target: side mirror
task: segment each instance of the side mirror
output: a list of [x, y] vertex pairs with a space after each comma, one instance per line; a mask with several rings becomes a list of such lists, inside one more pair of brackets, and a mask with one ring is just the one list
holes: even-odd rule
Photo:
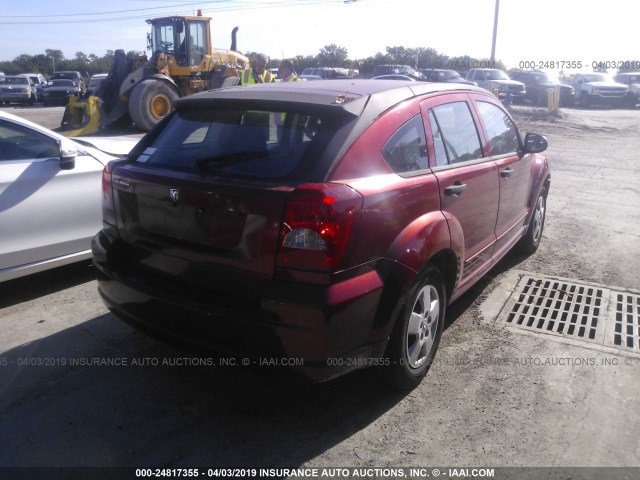
[[543, 135], [532, 133], [527, 133], [525, 136], [523, 153], [539, 153], [544, 151], [548, 148], [548, 143], [546, 139]]
[[60, 159], [59, 164], [61, 170], [71, 170], [75, 168], [75, 164], [76, 158], [78, 154], [77, 149], [75, 145], [69, 141], [63, 140], [60, 146]]

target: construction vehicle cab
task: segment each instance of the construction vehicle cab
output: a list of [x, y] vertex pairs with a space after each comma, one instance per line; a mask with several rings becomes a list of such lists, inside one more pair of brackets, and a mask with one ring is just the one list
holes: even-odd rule
[[[232, 33], [232, 44], [230, 50], [213, 49], [211, 45], [210, 18], [201, 16], [189, 17], [173, 16], [146, 20], [151, 26], [151, 31], [148, 35], [148, 49], [152, 51], [156, 62], [156, 68], [160, 71], [166, 68], [170, 76], [186, 79], [194, 76], [193, 80], [211, 80], [210, 76], [205, 74], [215, 73], [217, 67], [225, 67], [234, 70], [233, 75], [228, 75], [232, 72], [226, 72], [225, 77], [239, 76], [238, 70], [243, 70], [247, 67], [248, 61], [245, 57], [236, 52], [236, 37], [237, 27]], [[194, 88], [193, 84], [186, 87]], [[220, 87], [217, 85], [210, 88]]]
[[148, 131], [170, 113], [174, 99], [202, 91], [239, 84], [240, 73], [249, 67], [248, 59], [236, 51], [236, 39], [237, 27], [233, 29], [231, 48], [227, 50], [214, 49], [211, 42], [210, 17], [203, 17], [199, 11], [197, 16], [177, 16], [163, 17], [146, 20], [152, 29], [147, 38], [147, 47], [152, 53], [150, 60], [145, 56], [132, 59], [126, 57], [123, 50], [116, 50], [111, 70], [95, 94], [100, 99], [95, 109], [95, 101], [83, 100], [70, 102], [63, 118], [62, 127], [67, 136], [76, 136], [95, 132], [97, 128], [118, 127], [133, 123], [141, 129]]
[[205, 39], [210, 38], [209, 23], [198, 18], [189, 20], [185, 17], [170, 17], [146, 21], [152, 25], [152, 32], [148, 34], [148, 47], [151, 51], [173, 56], [174, 60], [171, 65], [177, 74], [178, 70], [192, 67], [200, 64], [204, 56], [208, 51], [208, 43]]

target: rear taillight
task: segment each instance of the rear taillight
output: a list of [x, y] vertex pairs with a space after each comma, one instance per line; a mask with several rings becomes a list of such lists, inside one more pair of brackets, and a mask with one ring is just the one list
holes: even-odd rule
[[115, 227], [117, 224], [113, 195], [112, 180], [112, 163], [110, 162], [104, 167], [102, 178], [102, 207], [103, 223], [107, 226]]
[[349, 187], [341, 184], [306, 184], [295, 189], [287, 202], [281, 230], [278, 258], [278, 266], [282, 267], [321, 271], [331, 271], [338, 267], [344, 256], [354, 220], [362, 208], [362, 196]]

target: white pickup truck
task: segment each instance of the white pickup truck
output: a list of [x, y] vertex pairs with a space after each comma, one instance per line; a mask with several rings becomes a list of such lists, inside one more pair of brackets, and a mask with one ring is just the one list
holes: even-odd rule
[[606, 104], [612, 106], [623, 106], [627, 95], [628, 89], [626, 85], [616, 82], [612, 77], [604, 73], [588, 73], [584, 74], [575, 74], [572, 85], [575, 91], [575, 99], [582, 107], [587, 107], [593, 104]]

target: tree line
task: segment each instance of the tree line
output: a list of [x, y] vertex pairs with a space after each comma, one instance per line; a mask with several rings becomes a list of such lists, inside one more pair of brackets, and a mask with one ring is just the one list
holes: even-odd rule
[[[347, 48], [332, 44], [324, 46], [316, 55], [297, 55], [292, 60], [298, 73], [309, 67], [339, 67], [358, 70], [362, 76], [369, 76], [376, 65], [406, 65], [416, 68], [439, 68], [457, 70], [463, 73], [471, 68], [484, 67], [506, 69], [501, 61], [491, 62], [485, 58], [480, 59], [468, 56], [451, 57], [441, 53], [432, 48], [408, 48], [400, 46], [386, 47], [386, 53], [379, 52], [372, 56], [362, 59], [349, 59]], [[115, 50], [108, 50], [102, 58], [94, 54], [87, 55], [83, 52], [76, 52], [75, 57], [71, 59], [66, 58], [61, 50], [46, 49], [44, 54], [33, 55], [23, 54], [10, 61], [0, 61], [0, 70], [8, 76], [23, 73], [41, 73], [48, 79], [56, 71], [70, 70], [79, 72], [87, 78], [97, 73], [108, 73], [115, 57]], [[274, 55], [269, 63], [268, 68], [277, 68], [280, 59]], [[129, 51], [126, 56], [131, 59], [142, 56], [145, 52]], [[257, 52], [244, 53], [252, 61], [256, 58]]]
[[[409, 48], [401, 46], [387, 47], [385, 53], [379, 52], [372, 56], [362, 59], [350, 59], [346, 48], [335, 44], [323, 46], [316, 55], [297, 55], [292, 60], [298, 73], [309, 67], [339, 67], [357, 70], [364, 77], [370, 76], [376, 65], [407, 65], [417, 69], [436, 68], [455, 70], [464, 75], [470, 68], [497, 68], [506, 71], [505, 65], [500, 61], [493, 62], [486, 58], [477, 58], [466, 55], [451, 57], [431, 48], [420, 47], [416, 48]], [[8, 75], [23, 73], [41, 73], [49, 79], [53, 72], [67, 70], [78, 71], [87, 78], [94, 74], [109, 72], [115, 55], [115, 50], [108, 50], [102, 58], [92, 54], [88, 55], [82, 52], [76, 52], [74, 59], [66, 59], [61, 50], [46, 49], [44, 54], [32, 55], [23, 54], [10, 61], [0, 62], [0, 70]], [[145, 52], [129, 51], [126, 56], [132, 60], [141, 56]], [[269, 63], [268, 68], [277, 68], [280, 59], [274, 55]], [[258, 52], [247, 52], [246, 56], [253, 62]], [[631, 67], [640, 64], [638, 61], [627, 62]], [[638, 70], [630, 67], [629, 71]], [[626, 71], [621, 68], [619, 72]]]

